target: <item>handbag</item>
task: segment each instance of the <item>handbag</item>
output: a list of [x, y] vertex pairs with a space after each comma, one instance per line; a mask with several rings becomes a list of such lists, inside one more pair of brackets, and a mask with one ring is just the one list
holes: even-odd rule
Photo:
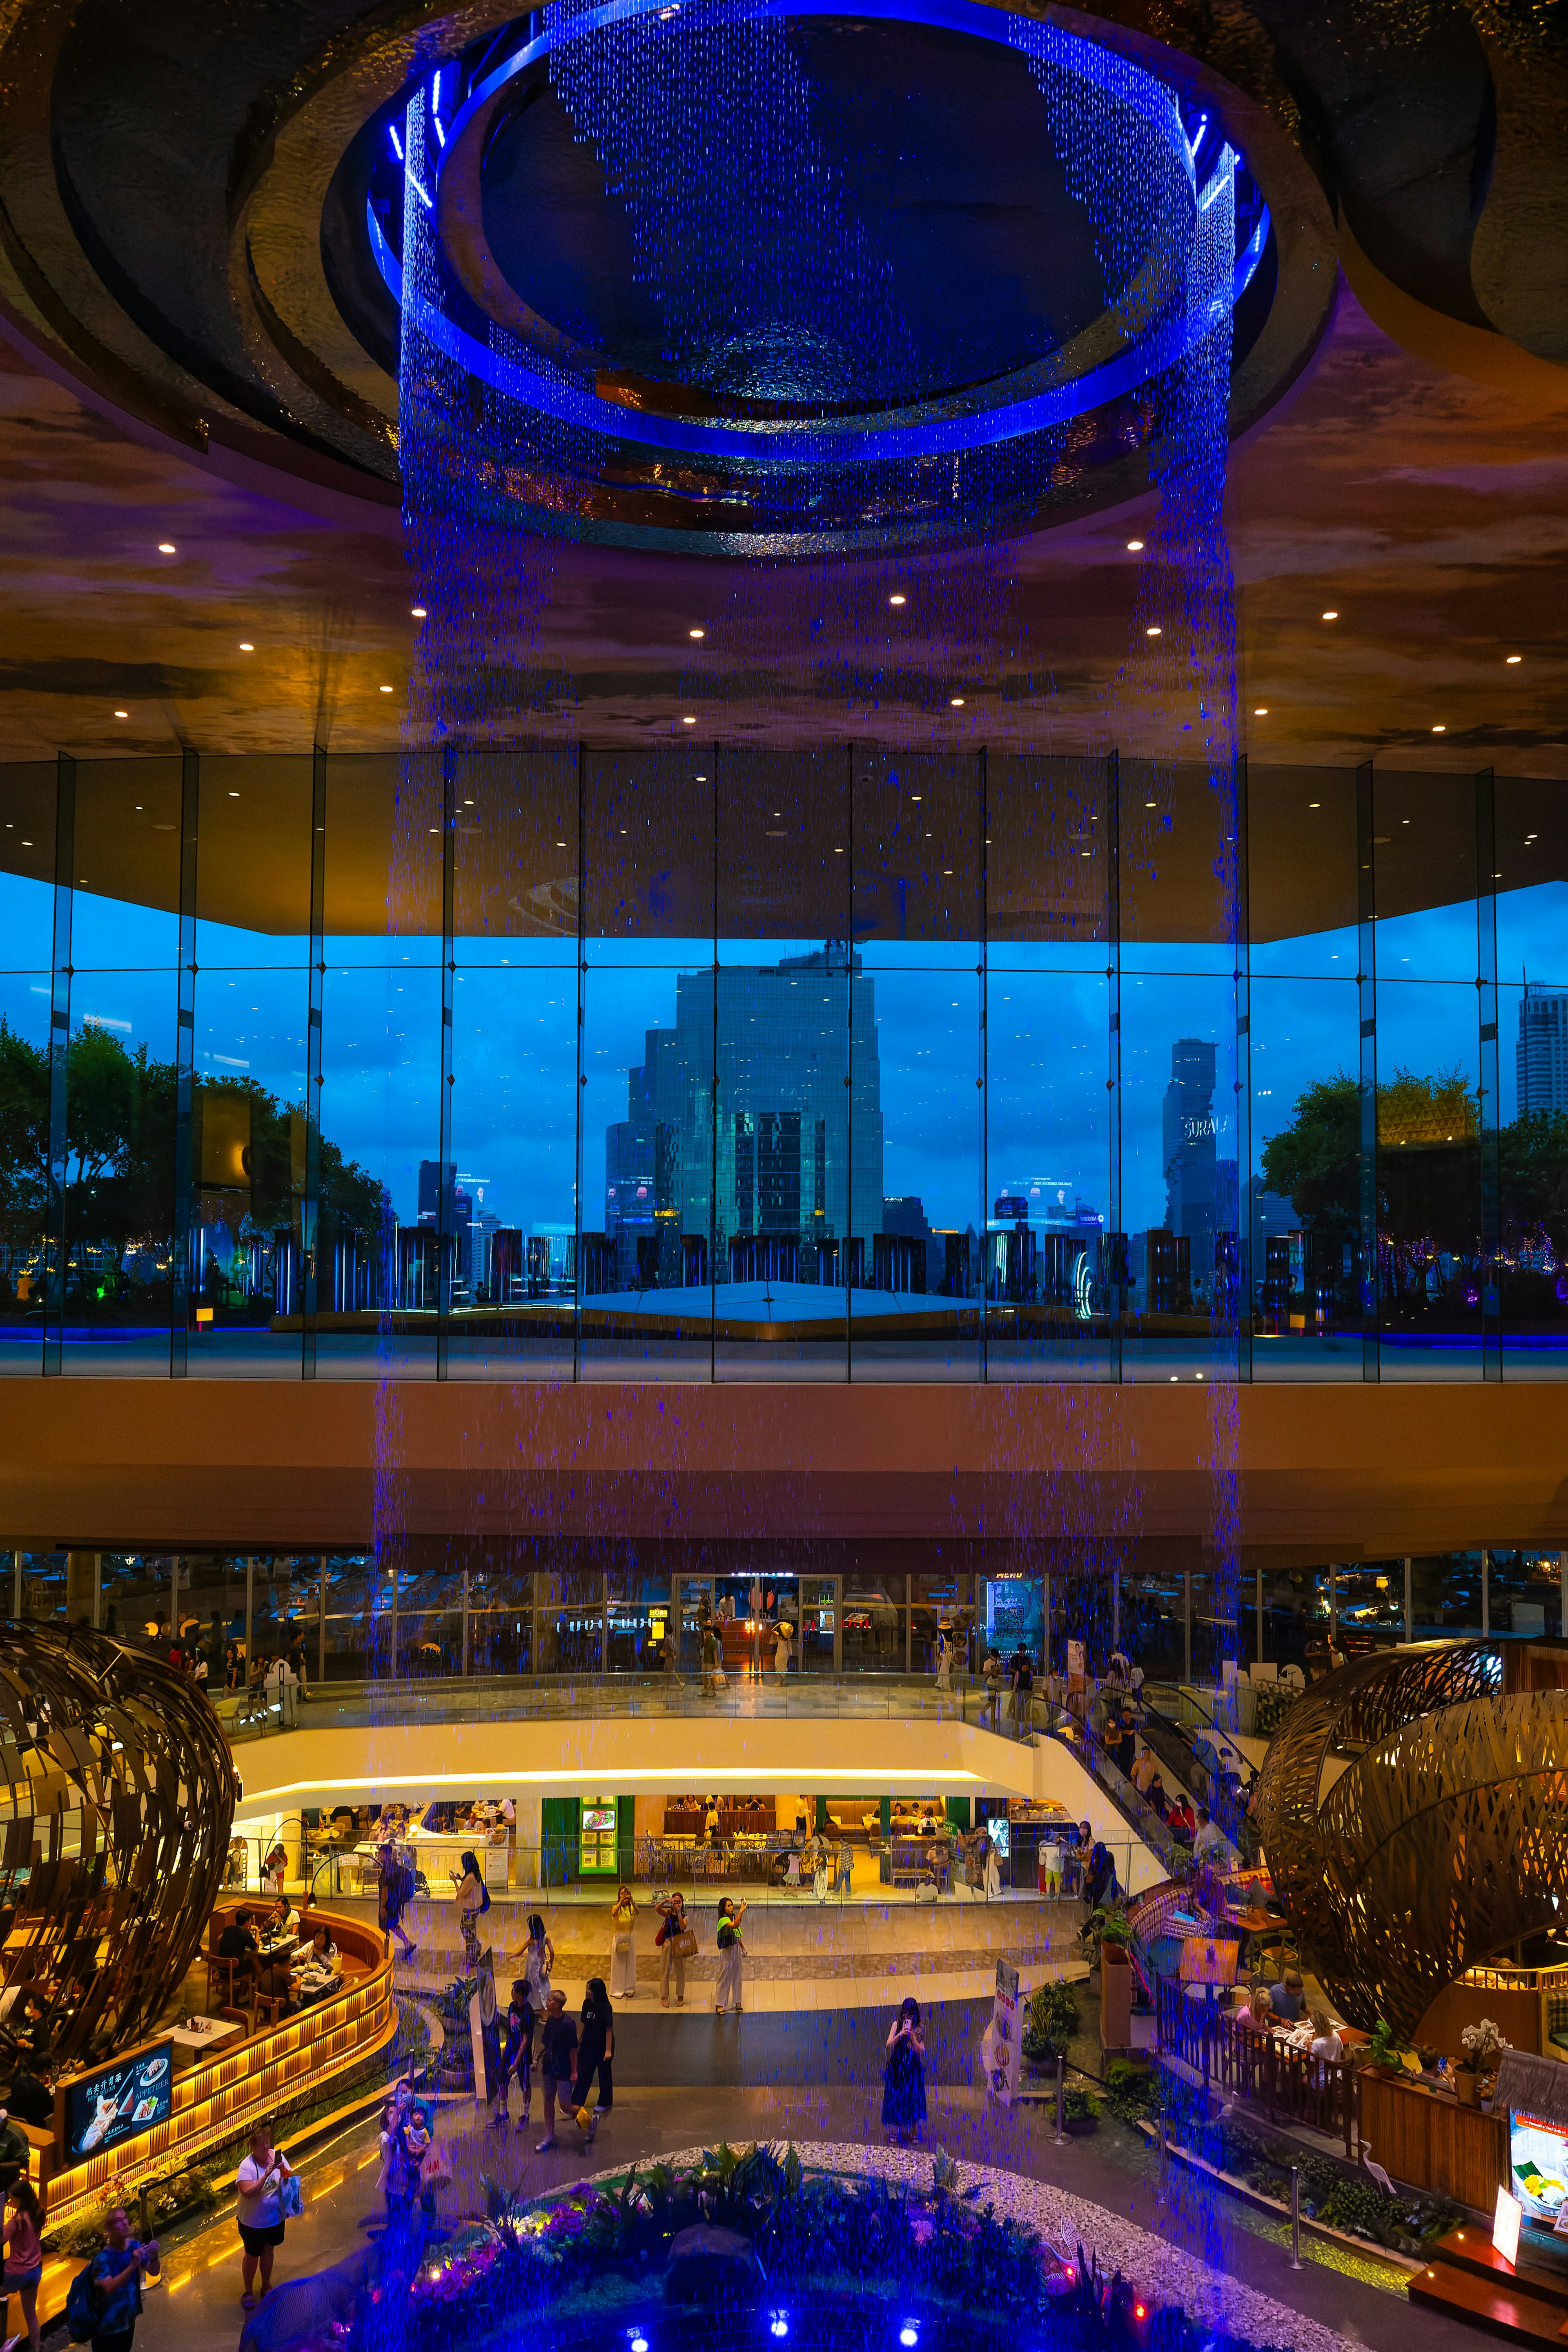
[[453, 2168], [445, 2149], [433, 2140], [421, 2161], [420, 2182], [422, 2188], [431, 2188], [450, 2183], [454, 2178]]
[[677, 1956], [683, 1959], [692, 1958], [698, 1951], [698, 1938], [694, 1928], [688, 1925], [675, 1939], [675, 1949]]
[[722, 1666], [713, 1668], [711, 1678], [714, 1690], [721, 1690], [727, 1688], [727, 1677]]
[[303, 2189], [297, 2174], [291, 2173], [281, 2183], [279, 2194], [279, 2210], [282, 2220], [302, 2219], [305, 2209]]

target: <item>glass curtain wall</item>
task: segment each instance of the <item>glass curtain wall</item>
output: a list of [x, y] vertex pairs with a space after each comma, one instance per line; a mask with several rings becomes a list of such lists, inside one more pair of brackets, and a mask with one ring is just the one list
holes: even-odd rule
[[0, 1373], [53, 1376], [767, 1381], [1473, 1380], [1557, 1377], [1568, 1335], [1568, 793], [1555, 782], [1386, 770], [1252, 769], [1222, 793], [1202, 770], [1106, 758], [900, 755], [848, 744], [787, 755], [683, 742], [668, 750], [24, 762], [0, 769], [1, 1034], [6, 1111], [0, 1135]]

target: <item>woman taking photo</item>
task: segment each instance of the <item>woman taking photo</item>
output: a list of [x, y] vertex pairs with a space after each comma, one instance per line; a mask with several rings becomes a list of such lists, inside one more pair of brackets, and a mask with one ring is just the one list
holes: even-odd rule
[[269, 2291], [276, 2248], [284, 2242], [285, 2229], [281, 2202], [282, 2185], [292, 2174], [287, 2159], [272, 2147], [269, 2125], [262, 2124], [252, 2132], [247, 2158], [239, 2166], [237, 2177], [239, 2233], [242, 2241], [242, 2305], [247, 2312], [256, 2308], [255, 2278], [259, 2263], [262, 2295]]
[[616, 2000], [631, 2000], [636, 1994], [636, 1958], [634, 1938], [637, 1906], [629, 1886], [622, 1883], [612, 1913], [612, 1991]]
[[731, 2005], [738, 2016], [742, 2012], [742, 1970], [744, 1950], [740, 1933], [740, 1924], [747, 1906], [742, 1900], [738, 1908], [733, 1899], [726, 1896], [720, 1903], [716, 1938], [721, 1962], [715, 2013], [721, 2017]]
[[907, 2145], [910, 2132], [920, 2137], [927, 2114], [924, 2077], [925, 2048], [918, 2002], [911, 1997], [905, 1999], [887, 2038], [881, 2121], [889, 2139], [896, 2131], [900, 2146]]
[[660, 1916], [660, 1924], [654, 1939], [660, 1957], [660, 2004], [668, 2009], [670, 2004], [670, 1978], [673, 1970], [676, 1989], [676, 2006], [685, 2005], [685, 1954], [680, 1948], [681, 1939], [690, 1932], [681, 1893], [674, 1889], [657, 1901], [656, 1908]]
[[461, 1853], [461, 1875], [457, 1872], [450, 1874], [457, 1894], [466, 1975], [472, 1977], [478, 1974], [480, 1956], [477, 1921], [489, 1907], [489, 1898], [477, 1855], [471, 1849]]

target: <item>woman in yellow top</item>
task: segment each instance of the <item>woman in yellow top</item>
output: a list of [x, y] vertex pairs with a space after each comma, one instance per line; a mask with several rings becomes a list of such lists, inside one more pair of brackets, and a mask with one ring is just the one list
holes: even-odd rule
[[637, 1969], [634, 1937], [637, 1906], [629, 1886], [622, 1883], [612, 1913], [611, 1996], [613, 2000], [629, 2000], [635, 1997]]

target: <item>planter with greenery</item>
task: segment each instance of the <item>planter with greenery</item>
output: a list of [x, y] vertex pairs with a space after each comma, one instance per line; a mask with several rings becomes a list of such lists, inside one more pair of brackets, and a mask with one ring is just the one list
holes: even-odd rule
[[1020, 2049], [1026, 2064], [1054, 2072], [1058, 2053], [1066, 2054], [1073, 2036], [1080, 2031], [1080, 2017], [1074, 1986], [1066, 1980], [1054, 1980], [1042, 1984], [1033, 1995], [1026, 2008]]

